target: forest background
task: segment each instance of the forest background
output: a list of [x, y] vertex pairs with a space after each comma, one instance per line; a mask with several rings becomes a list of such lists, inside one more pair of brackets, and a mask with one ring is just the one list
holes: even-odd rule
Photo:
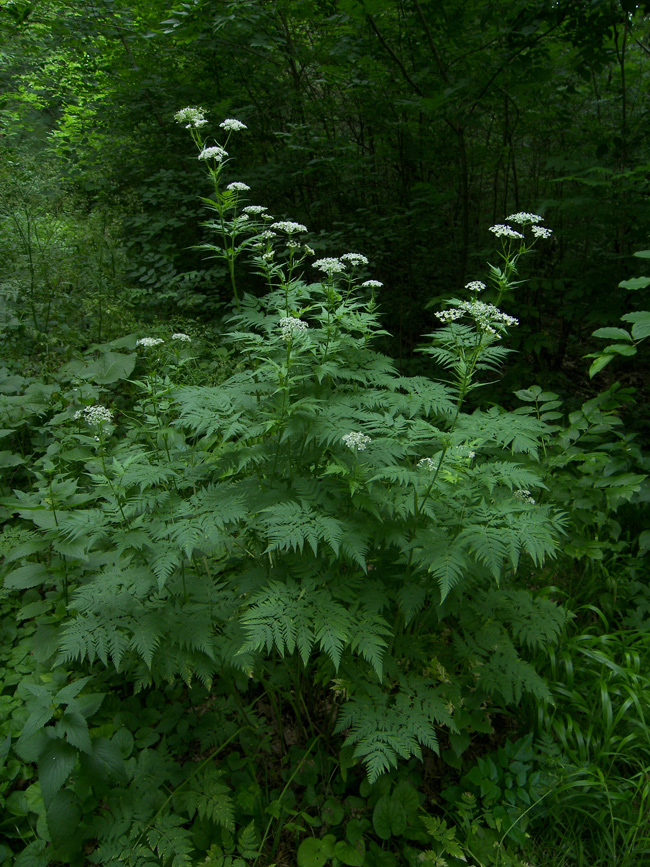
[[[638, 865], [649, 856], [650, 591], [647, 585], [647, 378], [650, 128], [650, 3], [608, 0], [194, 0], [182, 3], [5, 0], [0, 8], [0, 278], [3, 566], [0, 718], [0, 863], [44, 867], [48, 864], [374, 865]], [[233, 181], [243, 182], [277, 219], [310, 229], [300, 240], [318, 258], [358, 249], [361, 269], [343, 292], [332, 269], [317, 277], [306, 251], [261, 255], [262, 225], [247, 235]], [[476, 316], [468, 327], [435, 315], [477, 279], [519, 324], [500, 331], [504, 352]], [[519, 213], [540, 215], [553, 234], [532, 244], [488, 231]], [[209, 125], [174, 122], [184, 106], [199, 107]], [[196, 160], [198, 147], [227, 146], [229, 159]], [[369, 298], [357, 294], [369, 277], [383, 285]], [[226, 118], [237, 118], [247, 129], [218, 128]], [[323, 405], [341, 425], [324, 429]], [[110, 406], [109, 416], [82, 414], [94, 406]], [[280, 312], [289, 323], [272, 338]], [[333, 523], [347, 514], [352, 531]]]

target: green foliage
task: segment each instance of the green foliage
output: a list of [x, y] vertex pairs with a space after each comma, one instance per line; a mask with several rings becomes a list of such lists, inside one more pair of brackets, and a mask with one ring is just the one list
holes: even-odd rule
[[[565, 725], [562, 691], [553, 649], [566, 633], [567, 615], [545, 577], [574, 558], [591, 563], [648, 540], [622, 538], [621, 511], [646, 493], [644, 457], [620, 425], [621, 391], [613, 387], [563, 418], [559, 396], [536, 385], [516, 391], [523, 407], [478, 406], [482, 376], [495, 376], [509, 352], [502, 344], [516, 321], [496, 307], [513, 294], [521, 258], [535, 244], [538, 217], [519, 216], [520, 231], [501, 236], [500, 264], [487, 272], [490, 287], [469, 283], [470, 301], [451, 298], [423, 352], [444, 377], [405, 376], [379, 347], [385, 333], [378, 315], [382, 284], [367, 277], [369, 261], [357, 252], [313, 261], [301, 223], [265, 221], [240, 185], [224, 184], [229, 160], [204, 137], [201, 110], [179, 112], [208, 163], [211, 242], [198, 246], [226, 263], [235, 307], [213, 350], [166, 324], [94, 345], [41, 380], [6, 369], [1, 377], [2, 487], [6, 661], [17, 663], [2, 680], [1, 793], [9, 818], [3, 825], [18, 863], [167, 865], [279, 863], [287, 850], [301, 867], [446, 863], [518, 864], [526, 833], [591, 760], [592, 737], [572, 739], [581, 705]], [[629, 652], [624, 688], [601, 675], [624, 669], [590, 647], [585, 668], [600, 667], [600, 692], [606, 724], [592, 773], [645, 733], [642, 720], [619, 734], [637, 690], [644, 690], [637, 646]], [[556, 738], [542, 758], [527, 737], [467, 766], [483, 735], [495, 738], [498, 717], [532, 705], [545, 715], [540, 726]], [[442, 818], [423, 774], [433, 763], [459, 785], [447, 787], [448, 814]], [[572, 763], [569, 775], [548, 795], [554, 754]], [[640, 772], [630, 765], [636, 787], [625, 789], [625, 809], [645, 799]], [[264, 294], [245, 291], [244, 262], [267, 287]], [[630, 840], [637, 841], [638, 821], [629, 812]], [[241, 131], [229, 120], [221, 142]]]

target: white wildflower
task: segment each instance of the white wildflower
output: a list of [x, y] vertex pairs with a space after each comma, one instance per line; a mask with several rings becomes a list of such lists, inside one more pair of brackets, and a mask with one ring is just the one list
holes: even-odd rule
[[348, 253], [341, 255], [340, 259], [344, 260], [353, 266], [363, 265], [367, 265], [369, 261], [366, 257], [360, 254], [356, 253]]
[[505, 326], [511, 326], [519, 324], [517, 319], [502, 312], [496, 306], [477, 300], [459, 302], [457, 307], [434, 314], [442, 321], [448, 323], [467, 315], [473, 319], [480, 330], [489, 334], [497, 335], [497, 329], [501, 329]]
[[362, 288], [382, 288], [384, 284], [379, 281], [373, 279], [364, 281], [361, 285]]
[[243, 213], [255, 215], [258, 215], [262, 213], [267, 210], [266, 206], [253, 205], [249, 205], [242, 209]]
[[160, 338], [147, 337], [139, 339], [136, 343], [136, 346], [142, 346], [146, 348], [149, 347], [153, 347], [164, 343], [164, 340]]
[[536, 503], [535, 499], [531, 495], [530, 490], [525, 489], [522, 489], [514, 491], [513, 496], [522, 502], [532, 505]]
[[312, 263], [312, 267], [323, 271], [329, 275], [342, 272], [345, 270], [345, 264], [336, 258], [329, 257], [317, 260]]
[[283, 339], [288, 341], [292, 338], [304, 332], [309, 327], [307, 323], [296, 317], [286, 316], [288, 317], [282, 317], [279, 321]]
[[225, 120], [219, 124], [220, 128], [230, 132], [231, 131], [239, 131], [247, 129], [247, 126], [238, 120], [229, 118]]
[[299, 243], [295, 241], [290, 240], [286, 242], [286, 247], [290, 249], [296, 249], [300, 247]]
[[269, 240], [273, 237], [277, 237], [277, 233], [267, 230], [260, 233], [259, 237], [265, 240]]
[[[262, 254], [262, 259], [268, 262], [271, 262], [274, 257], [275, 253], [276, 252], [272, 250], [270, 251]], [[256, 246], [262, 246], [261, 244], [259, 245], [253, 245]]]
[[247, 191], [251, 189], [248, 185], [242, 182], [236, 181], [227, 185], [226, 189], [230, 191]]
[[221, 146], [211, 146], [213, 147], [204, 148], [201, 152], [198, 157], [199, 160], [204, 160], [213, 159], [218, 162], [220, 162], [229, 155], [227, 153]]
[[371, 438], [370, 437], [359, 432], [350, 432], [342, 437], [343, 442], [353, 451], [362, 451], [366, 449], [367, 444], [371, 442]]
[[425, 468], [430, 471], [435, 471], [437, 464], [430, 458], [424, 458], [417, 462], [419, 463], [416, 465], [421, 468]]
[[113, 418], [113, 413], [108, 409], [100, 405], [88, 406], [75, 412], [74, 417], [75, 420], [83, 420], [91, 427], [97, 427], [105, 423], [111, 422]]
[[308, 230], [304, 225], [293, 221], [280, 221], [272, 224], [270, 229], [277, 229], [288, 234], [303, 232], [307, 232]]
[[486, 289], [486, 284], [480, 280], [472, 281], [465, 285], [465, 288], [473, 292], [480, 292]]
[[310, 255], [315, 255], [315, 251], [309, 246], [305, 244], [304, 247], [305, 254]]
[[185, 128], [198, 128], [203, 126], [208, 123], [204, 116], [204, 110], [199, 107], [194, 108], [190, 107], [186, 107], [177, 112], [174, 117], [177, 123], [185, 124]]
[[535, 237], [546, 239], [550, 238], [552, 234], [552, 230], [548, 228], [539, 226], [532, 226], [532, 232]]
[[493, 232], [498, 237], [506, 237], [514, 239], [523, 239], [524, 235], [508, 226], [502, 224], [498, 224], [493, 226], [489, 227], [489, 231]]
[[463, 311], [455, 308], [452, 308], [447, 310], [435, 313], [435, 316], [443, 322], [447, 323], [456, 320], [460, 318], [464, 315]]
[[538, 223], [543, 219], [541, 216], [528, 212], [518, 212], [506, 218], [508, 222], [514, 222], [519, 224]]
[[172, 334], [171, 339], [183, 342], [191, 342], [190, 336], [184, 333], [179, 332]]

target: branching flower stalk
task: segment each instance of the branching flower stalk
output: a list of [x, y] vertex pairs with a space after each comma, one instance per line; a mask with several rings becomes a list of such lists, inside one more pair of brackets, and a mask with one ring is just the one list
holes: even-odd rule
[[237, 183], [230, 185], [222, 192], [220, 188], [220, 181], [223, 170], [228, 160], [227, 146], [232, 133], [245, 130], [246, 126], [241, 121], [230, 118], [218, 124], [226, 133], [225, 144], [209, 146], [201, 131], [208, 122], [203, 109], [189, 107], [176, 112], [175, 120], [189, 129], [192, 138], [199, 151], [198, 159], [206, 163], [214, 191], [212, 198], [200, 197], [203, 202], [217, 214], [217, 221], [208, 221], [202, 225], [219, 230], [223, 241], [223, 248], [212, 245], [199, 245], [194, 249], [205, 249], [215, 252], [226, 261], [237, 312], [241, 309], [235, 274], [235, 262], [240, 252], [250, 243], [250, 239], [238, 245], [237, 241], [250, 219], [247, 213], [236, 214], [240, 193], [246, 185]]

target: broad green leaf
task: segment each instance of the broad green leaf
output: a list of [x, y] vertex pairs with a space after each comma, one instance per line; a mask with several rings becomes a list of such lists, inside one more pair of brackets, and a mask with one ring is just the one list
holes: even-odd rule
[[650, 311], [638, 311], [633, 313], [627, 314], [622, 317], [622, 320], [633, 323], [632, 328], [632, 335], [636, 341], [644, 339], [650, 335]]
[[606, 339], [613, 339], [617, 340], [621, 339], [625, 340], [632, 341], [631, 335], [624, 329], [616, 327], [606, 327], [595, 330], [592, 334], [592, 336]]
[[400, 803], [407, 814], [417, 812], [420, 806], [420, 802], [417, 791], [413, 785], [405, 780], [401, 780], [396, 786], [392, 794], [392, 798]]
[[25, 463], [25, 459], [19, 455], [6, 450], [4, 451], [0, 451], [0, 468], [7, 468], [16, 466]]
[[298, 867], [322, 867], [329, 859], [323, 840], [315, 837], [307, 837], [300, 845], [298, 849], [297, 858]]
[[623, 288], [632, 291], [647, 288], [650, 284], [650, 277], [639, 277], [637, 278], [632, 278], [622, 281], [618, 284], [619, 288]]
[[607, 354], [616, 354], [626, 356], [633, 356], [636, 352], [636, 348], [627, 344], [611, 344], [605, 347], [603, 351]]
[[594, 361], [589, 368], [589, 375], [591, 379], [616, 357], [610, 354], [597, 355]]
[[55, 702], [61, 704], [67, 704], [79, 694], [87, 683], [92, 679], [88, 676], [77, 680], [76, 680], [62, 688], [56, 693]]
[[44, 802], [48, 808], [57, 793], [68, 778], [75, 764], [77, 752], [74, 748], [60, 739], [51, 741], [39, 758], [38, 764], [40, 784]]
[[633, 255], [638, 258], [646, 259], [650, 259], [650, 250], [642, 250], [634, 253]]
[[535, 385], [527, 389], [523, 389], [515, 391], [514, 393], [520, 400], [528, 402], [536, 401], [542, 393], [541, 386]]
[[55, 707], [51, 705], [38, 708], [31, 713], [20, 734], [19, 744], [23, 743], [44, 727], [54, 715]]
[[47, 824], [53, 844], [58, 847], [63, 846], [78, 833], [81, 814], [76, 796], [72, 791], [66, 789], [56, 793], [48, 807], [46, 815]]
[[108, 385], [129, 377], [133, 371], [137, 358], [137, 354], [127, 354], [109, 351], [93, 361], [84, 363], [72, 362], [66, 366], [66, 370], [70, 375], [89, 380], [101, 385]]
[[52, 577], [49, 573], [47, 568], [44, 564], [36, 563], [31, 563], [17, 569], [8, 574], [4, 580], [4, 587], [8, 589], [23, 590], [39, 586], [47, 582], [53, 584]]
[[70, 744], [83, 752], [92, 753], [92, 745], [89, 734], [88, 725], [85, 718], [79, 712], [68, 709], [57, 724], [57, 728], [61, 727], [65, 733], [67, 739]]
[[345, 865], [349, 867], [362, 867], [365, 859], [365, 845], [363, 840], [358, 841], [356, 848], [344, 840], [336, 842], [335, 851], [335, 856]]
[[398, 836], [404, 833], [407, 823], [405, 808], [397, 798], [386, 795], [384, 795], [376, 803], [373, 813], [373, 826], [375, 831], [380, 838], [384, 840], [388, 840], [393, 836]]

